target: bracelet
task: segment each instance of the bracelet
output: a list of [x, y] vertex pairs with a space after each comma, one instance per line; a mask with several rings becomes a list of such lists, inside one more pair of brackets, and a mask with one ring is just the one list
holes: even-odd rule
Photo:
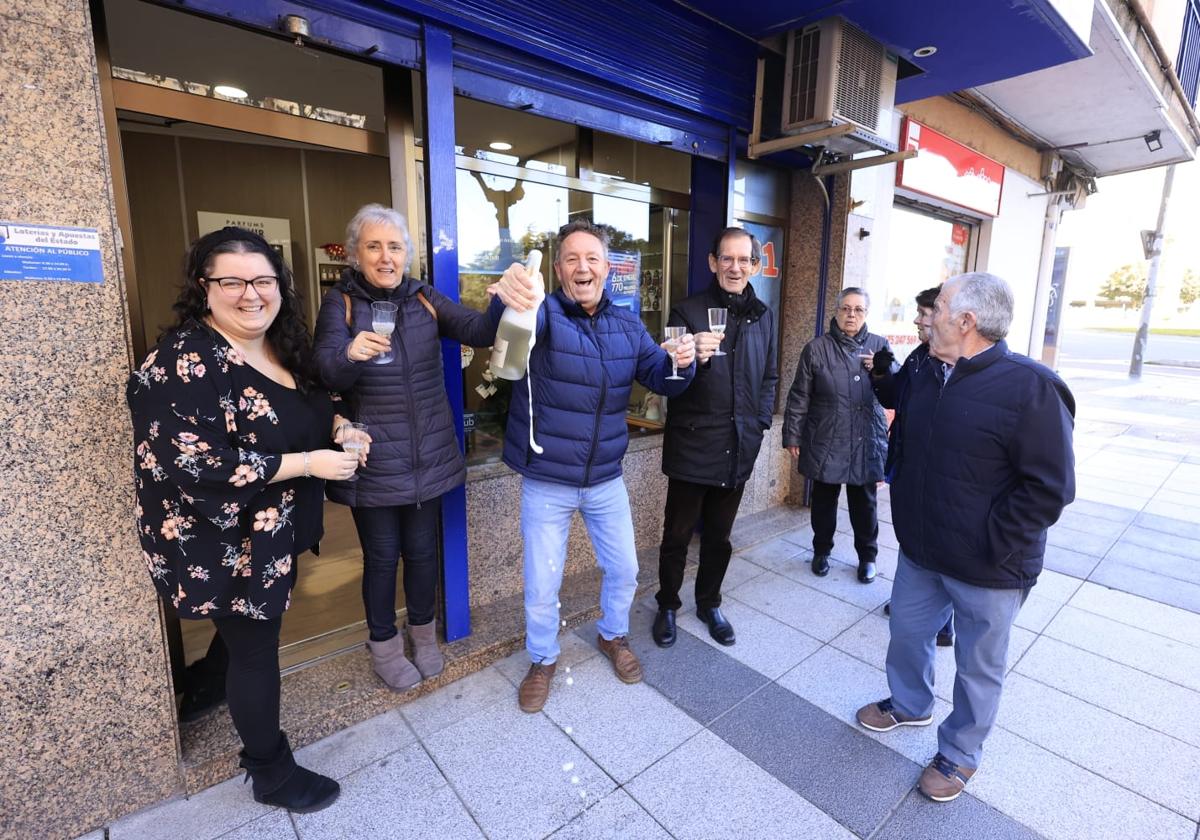
[[303, 478], [311, 478], [311, 457], [310, 452], [306, 451], [303, 454]]

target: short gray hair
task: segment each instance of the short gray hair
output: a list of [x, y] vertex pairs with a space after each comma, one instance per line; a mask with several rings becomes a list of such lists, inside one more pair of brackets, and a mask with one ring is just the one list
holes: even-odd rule
[[392, 225], [402, 233], [406, 249], [407, 257], [403, 272], [408, 274], [413, 258], [413, 248], [407, 223], [403, 214], [393, 208], [376, 203], [371, 203], [360, 208], [347, 225], [345, 239], [346, 255], [351, 264], [357, 267], [356, 253], [362, 228], [371, 223]]
[[971, 272], [951, 278], [946, 284], [955, 284], [957, 291], [950, 300], [949, 311], [953, 317], [970, 311], [974, 314], [979, 335], [988, 341], [997, 342], [1005, 338], [1013, 320], [1014, 296], [1011, 288], [1007, 282], [998, 276], [987, 272]]
[[865, 298], [866, 304], [866, 308], [870, 309], [870, 296], [862, 287], [847, 287], [840, 291], [837, 298], [837, 304], [840, 306], [847, 296], [854, 295], [859, 295]]

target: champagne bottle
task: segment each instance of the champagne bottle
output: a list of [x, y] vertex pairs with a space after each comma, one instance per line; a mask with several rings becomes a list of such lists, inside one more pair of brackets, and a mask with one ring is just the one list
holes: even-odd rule
[[[530, 352], [534, 343], [538, 311], [544, 291], [541, 285], [535, 284], [536, 304], [525, 312], [518, 312], [510, 308], [506, 308], [499, 323], [490, 360], [490, 366], [495, 376], [512, 381], [520, 380], [525, 376]], [[535, 277], [540, 268], [542, 252], [535, 249], [529, 252], [525, 267], [531, 277]]]

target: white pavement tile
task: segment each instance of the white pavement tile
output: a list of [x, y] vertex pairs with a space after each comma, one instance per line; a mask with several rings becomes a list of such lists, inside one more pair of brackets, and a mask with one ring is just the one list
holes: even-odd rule
[[1194, 819], [1200, 818], [1200, 786], [1183, 781], [1200, 779], [1200, 748], [1187, 744], [1019, 674], [1007, 678], [997, 723], [1012, 732], [1149, 799]]
[[1195, 506], [1200, 504], [1200, 489], [1189, 491], [1169, 483], [1169, 484], [1155, 494], [1154, 500], [1168, 502], [1187, 506], [1188, 505]]
[[425, 739], [426, 747], [484, 832], [493, 838], [544, 838], [584, 810], [589, 799], [607, 796], [615, 787], [613, 780], [593, 762], [544, 714], [525, 714], [518, 709], [514, 696], [512, 703], [498, 703]]
[[936, 697], [934, 703], [933, 721], [929, 727], [901, 727], [885, 734], [860, 728], [855, 717], [857, 710], [868, 703], [887, 698], [890, 693], [884, 672], [830, 646], [826, 646], [778, 680], [779, 685], [789, 690], [882, 744], [921, 765], [926, 765], [937, 751], [936, 728], [951, 710], [950, 704]]
[[277, 811], [271, 814], [257, 819], [221, 836], [218, 840], [293, 840], [298, 836], [287, 811]]
[[1059, 603], [1066, 603], [1081, 585], [1082, 581], [1077, 578], [1046, 569], [1039, 575], [1037, 583], [1031, 593]]
[[343, 779], [341, 796], [333, 806], [312, 814], [295, 814], [294, 818], [301, 840], [323, 840], [327, 838], [385, 838], [403, 836], [408, 840], [443, 840], [447, 838], [484, 838], [438, 769], [420, 744], [414, 744]]
[[[886, 655], [890, 637], [888, 618], [877, 614], [870, 614], [831, 642], [834, 647], [859, 659], [882, 671], [885, 667]], [[938, 647], [934, 662], [934, 694], [944, 700], [952, 702], [954, 678], [956, 670], [953, 649]], [[1019, 626], [1014, 626], [1011, 631], [1007, 662], [1010, 670], [1036, 638], [1036, 634]]]
[[625, 783], [699, 731], [701, 725], [646, 683], [627, 685], [618, 680], [608, 660], [598, 656], [575, 667], [557, 672], [544, 713], [565, 733], [570, 730], [569, 737], [594, 761], [620, 784]]
[[1092, 613], [1200, 648], [1200, 615], [1192, 612], [1086, 581], [1069, 602], [1072, 607]]
[[791, 559], [801, 554], [803, 549], [785, 535], [769, 540], [737, 553], [741, 558], [765, 569], [774, 569]]
[[857, 580], [857, 560], [851, 565], [844, 562], [832, 562], [829, 573], [822, 578], [812, 574], [810, 562], [791, 563], [776, 569], [777, 573], [804, 585], [852, 604], [867, 611], [874, 610], [890, 599], [892, 584], [891, 580], [879, 573], [877, 563], [877, 578], [873, 583], [863, 584]]
[[120, 819], [109, 827], [108, 837], [113, 840], [206, 840], [218, 837], [273, 811], [271, 807], [257, 803], [253, 798], [250, 783], [243, 784], [244, 773], [204, 790], [190, 798], [169, 800]]
[[1193, 505], [1188, 505], [1154, 499], [1144, 506], [1143, 512], [1193, 523], [1200, 523], [1200, 508]]
[[1161, 840], [1186, 840], [1195, 830], [1195, 823], [998, 726], [992, 732], [985, 746], [983, 763], [966, 789], [974, 796], [1052, 840], [1129, 840], [1134, 837]]
[[1115, 541], [1115, 537], [1067, 528], [1062, 525], [1054, 525], [1047, 531], [1047, 541], [1049, 545], [1057, 546], [1074, 552], [1092, 555], [1098, 558], [1103, 556]]
[[807, 838], [842, 838], [852, 840], [855, 835], [712, 733], [704, 730], [627, 785], [625, 790], [677, 839], [752, 838], [756, 840]]
[[[731, 558], [722, 583], [722, 591], [729, 591], [763, 573], [763, 567], [752, 563], [736, 555]], [[694, 598], [694, 582], [685, 580], [684, 589], [691, 589]]]
[[413, 743], [416, 738], [397, 710], [392, 710], [347, 728], [296, 751], [296, 762], [314, 771], [339, 779], [355, 771]]
[[1200, 649], [1169, 638], [1126, 625], [1067, 605], [1063, 608], [1043, 633], [1048, 636], [1194, 690], [1200, 691]]
[[[559, 667], [574, 666], [594, 656], [600, 655], [597, 648], [582, 639], [572, 631], [564, 631], [559, 634], [560, 654], [557, 661]], [[523, 647], [511, 655], [495, 663], [494, 667], [511, 682], [514, 687], [519, 685], [529, 670], [531, 662], [527, 652]], [[514, 706], [516, 702], [516, 695], [514, 691], [512, 695]], [[653, 596], [649, 595], [650, 601], [653, 605]], [[638, 632], [632, 628], [631, 632]]]
[[765, 573], [729, 593], [734, 598], [786, 624], [823, 641], [829, 641], [864, 615], [864, 610], [774, 573]]
[[[1166, 552], [1187, 560], [1200, 561], [1200, 540], [1188, 538], [1177, 534], [1165, 533], [1133, 524], [1122, 535], [1116, 544], [1128, 543], [1158, 552]], [[1200, 496], [1195, 496], [1192, 505], [1200, 507]]]
[[1114, 481], [1111, 489], [1103, 489], [1085, 484], [1078, 487], [1076, 493], [1077, 498], [1089, 500], [1126, 508], [1132, 511], [1142, 511], [1155, 493], [1153, 489], [1143, 489], [1136, 486], [1120, 489], [1118, 483]]
[[1064, 604], [1060, 602], [1031, 593], [1022, 607], [1014, 622], [1016, 626], [1029, 630], [1035, 633], [1040, 633]]
[[400, 711], [419, 737], [425, 738], [446, 727], [499, 702], [516, 702], [512, 684], [497, 668], [489, 667], [454, 682], [403, 706]]
[[727, 596], [722, 602], [722, 611], [735, 629], [736, 643], [728, 647], [722, 646], [711, 638], [706, 625], [697, 618], [692, 610], [679, 613], [678, 626], [719, 650], [771, 679], [775, 679], [821, 647], [821, 642], [754, 609], [732, 596]]
[[1017, 665], [1014, 671], [1177, 739], [1200, 748], [1200, 727], [1196, 726], [1196, 709], [1200, 708], [1200, 692], [1183, 687], [1048, 637], [1038, 639]]
[[551, 836], [548, 840], [637, 840], [672, 840], [671, 836], [642, 808], [624, 790], [618, 789], [589, 808]]

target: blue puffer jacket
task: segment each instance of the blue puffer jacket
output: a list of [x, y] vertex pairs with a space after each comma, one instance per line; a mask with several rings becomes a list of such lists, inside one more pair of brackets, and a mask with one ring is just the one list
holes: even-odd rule
[[[659, 347], [633, 312], [613, 305], [607, 291], [591, 317], [559, 289], [547, 297], [538, 315], [538, 332], [530, 363], [533, 392], [534, 437], [545, 453], [538, 455], [529, 447], [529, 377], [514, 384], [507, 424], [503, 460], [515, 471], [530, 478], [581, 487], [594, 486], [622, 475], [622, 459], [628, 444], [626, 412], [634, 380], [657, 393], [673, 396], [685, 390], [694, 375], [695, 363], [679, 371], [682, 381], [666, 380], [672, 369], [670, 355]], [[492, 314], [504, 311], [499, 299], [492, 301]]]
[[[413, 504], [436, 498], [465, 481], [465, 465], [444, 385], [440, 336], [476, 347], [492, 344], [499, 317], [458, 305], [428, 285], [407, 276], [391, 291], [372, 287], [358, 271], [348, 270], [322, 300], [314, 343], [315, 364], [325, 386], [347, 399], [353, 419], [367, 424], [372, 443], [369, 457], [356, 482], [326, 482], [326, 495], [333, 501], [355, 507], [377, 507]], [[392, 338], [394, 361], [385, 364], [349, 361], [345, 352], [358, 332], [371, 330], [371, 302], [386, 299], [398, 305], [397, 326]], [[352, 328], [346, 328], [344, 292], [351, 300]], [[421, 292], [437, 312], [437, 321], [421, 302], [416, 293]]]
[[1034, 584], [1042, 569], [1047, 530], [1074, 498], [1075, 481], [1072, 441], [1074, 399], [1064, 382], [1050, 370], [1022, 355], [1011, 353], [1003, 341], [969, 359], [960, 359], [944, 385], [941, 364], [934, 358], [913, 371], [901, 408], [899, 459], [891, 490], [892, 519], [901, 549], [915, 564], [974, 585], [997, 588], [1028, 588]]

